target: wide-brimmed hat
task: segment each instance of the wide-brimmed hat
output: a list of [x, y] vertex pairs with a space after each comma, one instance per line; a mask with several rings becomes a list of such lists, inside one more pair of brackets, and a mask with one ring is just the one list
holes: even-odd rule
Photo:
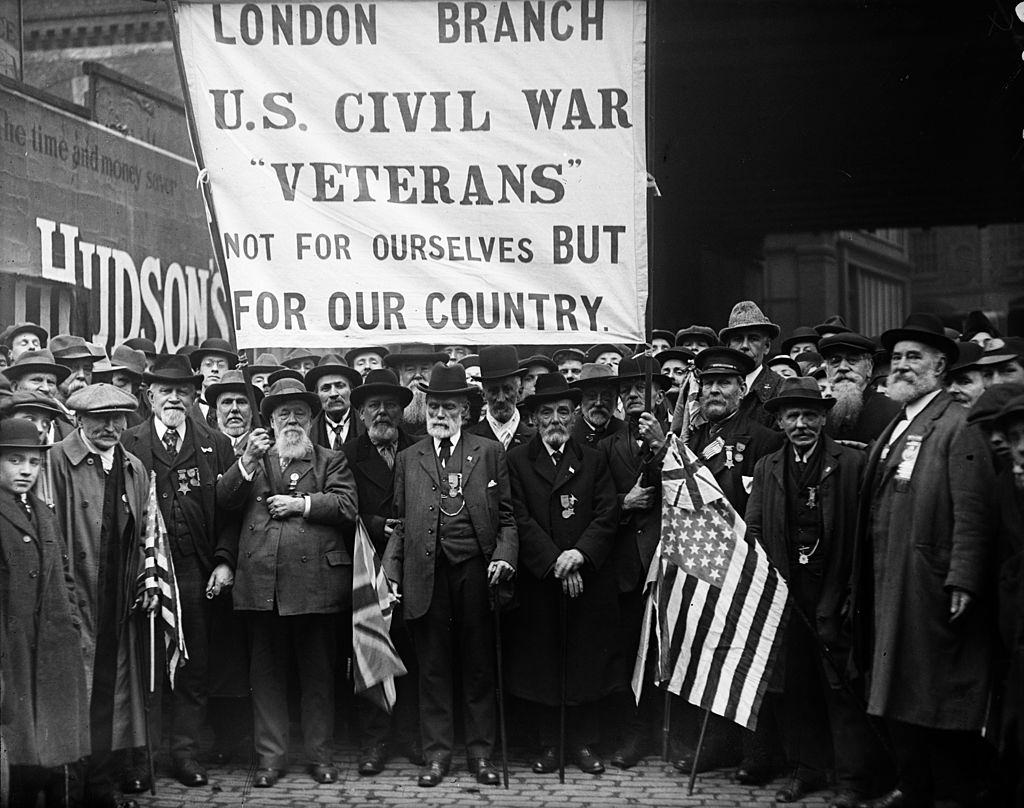
[[748, 355], [736, 350], [724, 347], [713, 347], [701, 351], [695, 358], [694, 362], [700, 376], [711, 375], [736, 375], [745, 379], [755, 368], [755, 361]]
[[788, 354], [794, 345], [799, 343], [808, 342], [817, 345], [821, 337], [813, 327], [802, 326], [793, 330], [789, 336], [780, 343], [779, 350], [781, 354]]
[[479, 354], [470, 354], [458, 360], [458, 364], [460, 364], [467, 369], [473, 367], [480, 368], [480, 358]]
[[344, 359], [349, 366], [354, 366], [355, 359], [362, 354], [369, 353], [374, 353], [381, 357], [382, 360], [389, 355], [389, 350], [383, 346], [363, 346], [350, 349], [344, 354]]
[[109, 359], [102, 360], [93, 367], [93, 378], [98, 381], [105, 381], [105, 378], [96, 378], [119, 372], [133, 376], [140, 381], [146, 370], [147, 360], [145, 353], [122, 344], [113, 349]]
[[198, 369], [206, 356], [216, 356], [226, 360], [230, 368], [235, 368], [238, 363], [237, 353], [228, 341], [220, 338], [207, 338], [188, 356], [194, 369]]
[[970, 370], [975, 370], [980, 371], [983, 366], [979, 362], [984, 353], [983, 347], [977, 343], [968, 341], [957, 343], [958, 357], [956, 361], [951, 364], [947, 371], [947, 375]]
[[621, 357], [625, 357], [625, 352], [621, 346], [607, 343], [592, 345], [586, 352], [586, 357], [587, 361], [593, 363], [601, 354], [608, 353], [616, 353]]
[[394, 372], [387, 368], [371, 370], [360, 385], [352, 391], [350, 398], [351, 406], [357, 409], [361, 408], [366, 400], [377, 395], [392, 395], [396, 397], [403, 409], [410, 403], [413, 397], [413, 391], [409, 388], [400, 385]]
[[100, 414], [105, 413], [131, 413], [138, 410], [138, 400], [130, 394], [112, 385], [105, 383], [94, 383], [74, 392], [66, 401], [67, 408], [78, 413]]
[[468, 384], [464, 367], [458, 364], [450, 365], [439, 361], [434, 366], [431, 372], [428, 384], [418, 383], [418, 388], [428, 395], [443, 396], [468, 396], [475, 388]]
[[145, 356], [150, 360], [154, 358], [158, 353], [156, 346], [154, 341], [143, 337], [137, 337], [126, 340], [123, 344], [127, 347], [134, 350], [142, 351]]
[[290, 368], [297, 364], [307, 360], [312, 360], [315, 362], [319, 359], [318, 355], [307, 349], [301, 348], [293, 348], [287, 352], [282, 361], [283, 366]]
[[304, 378], [304, 382], [307, 390], [314, 392], [320, 379], [328, 375], [340, 375], [348, 381], [351, 388], [355, 388], [363, 382], [362, 373], [348, 366], [342, 358], [335, 354], [328, 354], [320, 358], [316, 367], [307, 372]]
[[0, 451], [7, 449], [35, 449], [44, 451], [50, 448], [51, 444], [40, 443], [40, 435], [35, 425], [26, 419], [18, 418], [8, 418], [0, 422]]
[[562, 347], [554, 350], [552, 354], [552, 360], [555, 362], [556, 366], [568, 359], [573, 359], [585, 364], [587, 360], [586, 353], [581, 349], [574, 347]]
[[7, 399], [7, 406], [9, 413], [17, 410], [34, 409], [46, 411], [61, 418], [65, 413], [55, 399], [39, 391], [18, 390], [12, 393]]
[[852, 331], [838, 332], [821, 338], [817, 345], [817, 351], [822, 357], [826, 357], [833, 352], [843, 350], [850, 352], [873, 354], [879, 349], [876, 342], [870, 338]]
[[583, 394], [581, 389], [569, 385], [561, 373], [547, 373], [538, 378], [534, 393], [525, 398], [523, 404], [529, 410], [534, 410], [539, 405], [545, 402], [568, 399], [572, 402], [574, 407], [579, 404]]
[[618, 368], [617, 380], [619, 384], [645, 378], [648, 368], [650, 369], [652, 381], [658, 384], [665, 390], [669, 389], [672, 385], [672, 381], [670, 377], [662, 373], [660, 363], [653, 357], [643, 354], [636, 357], [624, 358]]
[[913, 341], [925, 344], [935, 348], [946, 355], [948, 363], [952, 364], [956, 361], [958, 354], [957, 344], [945, 335], [942, 323], [935, 315], [928, 313], [912, 313], [906, 319], [902, 327], [888, 330], [881, 335], [880, 340], [882, 346], [888, 351], [892, 351], [896, 343], [903, 341]]
[[516, 348], [511, 345], [497, 345], [482, 347], [479, 352], [480, 360], [480, 379], [482, 383], [512, 376], [522, 376], [527, 372], [526, 368], [520, 365]]
[[678, 346], [681, 341], [686, 337], [696, 337], [706, 341], [709, 347], [713, 347], [719, 345], [720, 341], [715, 330], [708, 326], [695, 324], [679, 330], [675, 333], [675, 344]]
[[796, 359], [791, 357], [787, 354], [780, 354], [770, 358], [765, 364], [770, 368], [777, 365], [784, 365], [794, 371], [798, 377], [803, 374], [799, 364]]
[[203, 374], [195, 372], [189, 358], [181, 355], [168, 355], [164, 354], [158, 356], [154, 361], [151, 368], [143, 374], [143, 380], [147, 385], [167, 383], [175, 384], [184, 383], [195, 385], [197, 388], [201, 386], [204, 380]]
[[719, 331], [719, 338], [722, 343], [726, 343], [733, 332], [756, 328], [766, 332], [772, 340], [778, 336], [781, 330], [778, 325], [770, 321], [755, 302], [750, 300], [743, 300], [735, 304], [731, 311], [727, 326]]
[[267, 352], [261, 354], [255, 358], [254, 362], [250, 367], [251, 372], [256, 374], [269, 373], [285, 368], [272, 353]]
[[300, 382], [304, 385], [304, 377], [299, 371], [292, 368], [282, 367], [269, 374], [267, 384], [271, 386], [277, 382], [286, 379], [291, 379]]
[[791, 406], [817, 406], [827, 410], [835, 405], [836, 399], [822, 397], [819, 385], [813, 378], [800, 376], [784, 379], [776, 396], [767, 400], [763, 404], [764, 409], [773, 413], [784, 407]]
[[[232, 369], [223, 374], [220, 381], [209, 385], [204, 392], [204, 399], [211, 408], [217, 408], [217, 399], [221, 394], [231, 392], [243, 395], [247, 395], [246, 385], [242, 371], [238, 369]], [[263, 391], [258, 387], [253, 385], [257, 407], [264, 396]]]
[[671, 331], [664, 329], [653, 329], [651, 333], [651, 343], [653, 346], [653, 340], [659, 338], [660, 338], [667, 342], [670, 346], [674, 345], [675, 339], [675, 334]]
[[618, 377], [615, 369], [609, 365], [602, 363], [585, 363], [582, 368], [580, 376], [570, 384], [582, 390], [594, 386], [609, 386], [617, 391]]
[[962, 335], [964, 340], [969, 341], [979, 333], [987, 333], [994, 337], [999, 337], [1001, 336], [998, 330], [986, 315], [981, 310], [972, 310], [968, 314], [965, 320]]
[[550, 373], [554, 373], [558, 371], [558, 365], [550, 358], [542, 354], [535, 354], [519, 361], [519, 366], [527, 371], [531, 366], [542, 366]]
[[69, 361], [83, 359], [97, 360], [106, 356], [105, 351], [101, 348], [86, 342], [82, 337], [76, 335], [60, 334], [53, 337], [49, 343], [49, 349], [58, 363], [62, 360]]
[[1024, 361], [1024, 338], [1018, 337], [1010, 337], [1004, 339], [999, 347], [990, 348], [983, 351], [981, 358], [977, 360], [978, 364], [984, 366], [992, 365], [1014, 360]]
[[413, 362], [424, 361], [433, 363], [440, 362], [447, 362], [449, 358], [446, 353], [435, 350], [433, 345], [422, 343], [399, 343], [391, 346], [389, 353], [382, 359], [387, 367], [396, 368], [406, 362]]
[[1024, 396], [1024, 384], [1020, 383], [1007, 382], [992, 385], [984, 390], [968, 411], [966, 420], [967, 424], [985, 423], [993, 420], [1000, 412], [1005, 404], [1020, 396]]
[[58, 385], [64, 381], [71, 373], [70, 369], [65, 366], [56, 363], [52, 354], [48, 348], [24, 353], [13, 363], [2, 371], [5, 377], [12, 382], [17, 380], [26, 375], [33, 373], [44, 373], [56, 375]]
[[688, 350], [681, 348], [670, 348], [655, 354], [655, 358], [662, 366], [666, 360], [677, 360], [686, 363], [693, 361], [695, 357], [694, 353]]
[[828, 316], [825, 320], [814, 327], [815, 332], [821, 337], [825, 337], [829, 335], [851, 331], [844, 318], [839, 314]]
[[10, 346], [15, 336], [20, 333], [26, 332], [31, 333], [37, 337], [41, 347], [46, 347], [49, 335], [47, 330], [35, 323], [29, 322], [21, 322], [6, 327], [0, 335], [0, 343]]
[[315, 394], [310, 392], [304, 387], [303, 382], [292, 378], [282, 378], [272, 384], [266, 396], [260, 406], [260, 412], [263, 419], [269, 422], [273, 412], [278, 406], [289, 400], [303, 401], [309, 405], [313, 416], [317, 415], [321, 408], [319, 397]]

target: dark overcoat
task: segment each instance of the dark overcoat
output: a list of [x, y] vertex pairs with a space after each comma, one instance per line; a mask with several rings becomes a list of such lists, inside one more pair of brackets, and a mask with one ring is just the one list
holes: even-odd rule
[[[985, 490], [987, 447], [976, 430], [964, 429], [966, 410], [943, 391], [927, 404], [883, 457], [895, 420], [880, 436], [869, 453], [861, 492], [855, 567], [857, 660], [869, 673], [868, 712], [877, 715], [927, 727], [957, 730], [979, 730], [984, 724], [991, 682], [993, 595], [990, 580], [994, 528]], [[950, 596], [954, 588], [969, 591], [975, 600], [962, 618], [950, 623]]]
[[600, 451], [569, 440], [557, 470], [539, 437], [507, 453], [519, 539], [519, 562], [516, 582], [520, 608], [513, 610], [507, 619], [509, 692], [524, 699], [548, 705], [559, 705], [561, 653], [560, 603], [563, 598], [560, 581], [553, 576], [554, 563], [562, 551], [575, 548], [584, 555], [582, 595], [567, 601], [567, 704], [592, 703], [611, 692], [624, 681], [624, 673], [612, 670], [619, 613], [616, 572], [607, 562], [615, 538], [618, 516], [615, 488], [606, 460]]
[[611, 416], [604, 430], [599, 433], [592, 428], [587, 422], [580, 411], [577, 411], [570, 433], [571, 437], [579, 443], [585, 446], [594, 446], [626, 428], [625, 422], [619, 418]]
[[[401, 585], [403, 612], [406, 620], [417, 620], [427, 612], [433, 597], [438, 524], [439, 482], [436, 457], [432, 438], [428, 436], [397, 455], [395, 466], [394, 515], [400, 521], [391, 535], [382, 562], [387, 577]], [[455, 450], [463, 454], [463, 496], [485, 562], [501, 560], [516, 566], [518, 553], [518, 539], [505, 454], [500, 442], [463, 432]]]
[[756, 377], [751, 387], [741, 400], [739, 407], [740, 414], [755, 421], [768, 428], [777, 429], [777, 421], [774, 414], [765, 409], [764, 404], [777, 395], [783, 381], [782, 377], [765, 365], [762, 365], [761, 373]]
[[[235, 610], [270, 611], [276, 606], [279, 616], [340, 612], [351, 607], [352, 565], [352, 542], [345, 540], [357, 516], [356, 485], [343, 454], [315, 445], [303, 458], [291, 460], [282, 472], [276, 447], [268, 452], [273, 478], [268, 485], [262, 462], [250, 482], [245, 479], [237, 462], [217, 481], [218, 506], [241, 514], [241, 527], [233, 541], [229, 534], [216, 551], [216, 559], [228, 564], [235, 572], [233, 596]], [[310, 513], [279, 520], [272, 519], [265, 503], [269, 495], [289, 492], [310, 498]]]
[[826, 426], [826, 432], [837, 440], [855, 441], [866, 445], [874, 441], [899, 413], [901, 405], [871, 387], [863, 393], [862, 408], [857, 419], [852, 425], [839, 429], [830, 424]]
[[[841, 670], [845, 669], [851, 643], [849, 625], [845, 623], [843, 612], [848, 607], [858, 504], [858, 492], [865, 459], [863, 451], [841, 445], [823, 435], [821, 472], [818, 482], [818, 498], [822, 522], [821, 549], [825, 561], [819, 598], [815, 612], [805, 616], [812, 621], [818, 635]], [[789, 579], [792, 553], [787, 522], [785, 453], [793, 451], [788, 441], [785, 446], [761, 459], [755, 468], [752, 489], [746, 510], [747, 540], [759, 542], [784, 579]], [[779, 687], [784, 680], [784, 658], [779, 658], [773, 677], [773, 686]], [[837, 671], [827, 664], [823, 668], [835, 688], [841, 684]], [[789, 617], [790, 624], [802, 622], [797, 614]]]
[[0, 726], [11, 765], [52, 767], [75, 761], [89, 752], [89, 704], [81, 645], [81, 627], [65, 547], [55, 515], [37, 497], [30, 495], [33, 520], [9, 492], [0, 492], [0, 699]]
[[[512, 437], [508, 450], [527, 443], [533, 436], [537, 430], [527, 424], [525, 417], [522, 417]], [[486, 417], [476, 423], [465, 428], [464, 432], [497, 441], [498, 440]]]
[[[394, 470], [388, 466], [365, 432], [356, 439], [345, 443], [342, 448], [357, 485], [359, 513], [378, 555], [383, 555], [388, 540], [384, 529], [387, 518], [391, 518], [394, 489]], [[411, 439], [399, 429], [396, 451], [400, 452], [412, 445]]]
[[[309, 432], [310, 438], [314, 444], [327, 448], [331, 448], [324, 412], [320, 411], [313, 419]], [[354, 441], [365, 432], [365, 428], [357, 414], [354, 410], [350, 410], [349, 417], [349, 426], [346, 438], [341, 447], [337, 447], [335, 451], [342, 451], [345, 445]]]

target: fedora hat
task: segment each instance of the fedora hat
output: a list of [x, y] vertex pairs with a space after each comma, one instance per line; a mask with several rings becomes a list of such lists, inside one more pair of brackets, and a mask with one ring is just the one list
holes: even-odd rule
[[715, 347], [721, 343], [716, 332], [710, 326], [698, 325], [695, 324], [679, 330], [675, 333], [675, 343], [677, 346], [687, 337], [695, 337], [703, 340], [707, 343], [708, 347]]
[[651, 333], [651, 341], [659, 338], [667, 342], [670, 346], [674, 345], [675, 338], [675, 334], [671, 331], [663, 329], [653, 329]]
[[39, 391], [18, 390], [7, 398], [7, 405], [10, 412], [19, 410], [34, 409], [46, 411], [58, 417], [63, 417], [65, 413], [55, 399]]
[[1014, 360], [1020, 361], [1024, 356], [1024, 338], [1018, 337], [1009, 337], [1004, 339], [999, 347], [991, 348], [984, 350], [982, 357], [978, 360], [978, 363], [986, 366]]
[[151, 368], [143, 374], [143, 380], [147, 385], [163, 383], [184, 383], [193, 384], [198, 388], [204, 380], [203, 374], [195, 373], [188, 357], [176, 354], [172, 355], [162, 354], [155, 359]]
[[390, 395], [396, 397], [403, 409], [410, 403], [413, 397], [413, 390], [400, 385], [394, 372], [388, 369], [374, 369], [369, 372], [361, 384], [352, 391], [350, 398], [351, 406], [357, 409], [361, 408], [367, 399], [376, 395]]
[[304, 384], [304, 377], [299, 371], [288, 367], [282, 367], [269, 374], [267, 384], [271, 386], [282, 379], [292, 379]]
[[252, 373], [260, 374], [263, 373], [272, 373], [285, 367], [283, 366], [272, 353], [266, 352], [256, 357], [253, 364], [250, 367]]
[[328, 354], [320, 358], [316, 367], [307, 372], [303, 380], [308, 391], [314, 392], [320, 379], [328, 375], [340, 375], [347, 380], [351, 388], [355, 388], [363, 382], [362, 374], [347, 365], [341, 357], [335, 354]]
[[93, 367], [93, 378], [98, 381], [106, 381], [109, 379], [96, 377], [111, 375], [115, 372], [123, 372], [141, 380], [147, 365], [147, 359], [145, 353], [122, 344], [113, 349], [109, 359], [102, 360]]
[[777, 338], [781, 330], [777, 324], [771, 322], [754, 301], [744, 300], [734, 304], [730, 314], [727, 326], [719, 331], [719, 337], [722, 343], [727, 343], [733, 332], [755, 328], [765, 331], [771, 339]]
[[23, 353], [18, 359], [3, 371], [4, 377], [13, 382], [28, 374], [35, 373], [44, 373], [56, 375], [58, 384], [64, 381], [70, 374], [70, 369], [55, 362], [52, 354], [49, 348]]
[[780, 354], [788, 354], [793, 346], [799, 343], [808, 342], [817, 345], [821, 337], [815, 329], [807, 326], [802, 326], [793, 330], [789, 336], [780, 343], [779, 350]]
[[138, 408], [138, 401], [135, 397], [112, 385], [105, 383], [95, 383], [78, 390], [67, 398], [66, 405], [69, 409], [78, 413], [129, 413], [136, 412]]
[[519, 366], [526, 370], [533, 366], [543, 366], [549, 373], [553, 373], [557, 372], [558, 368], [557, 364], [549, 357], [538, 353], [519, 361]]
[[0, 451], [7, 449], [36, 449], [42, 451], [49, 449], [51, 444], [40, 444], [40, 435], [36, 427], [31, 421], [20, 418], [8, 418], [0, 422]]
[[608, 353], [616, 353], [621, 357], [625, 357], [625, 353], [621, 346], [608, 343], [592, 345], [586, 352], [587, 361], [593, 363], [601, 354]]
[[189, 356], [193, 368], [198, 369], [206, 356], [216, 356], [226, 360], [230, 368], [235, 368], [239, 362], [237, 353], [228, 341], [220, 338], [209, 338], [204, 340]]
[[983, 366], [979, 361], [982, 357], [984, 353], [983, 347], [977, 343], [968, 341], [957, 343], [958, 355], [956, 361], [951, 364], [947, 371], [947, 375], [970, 370], [980, 370]]
[[617, 381], [620, 383], [624, 381], [631, 381], [645, 378], [648, 367], [650, 368], [652, 381], [660, 385], [663, 390], [669, 389], [672, 385], [672, 380], [666, 375], [662, 374], [660, 364], [657, 359], [646, 354], [642, 354], [636, 357], [624, 358], [618, 367]]
[[27, 332], [35, 335], [38, 339], [41, 347], [46, 347], [49, 336], [48, 331], [35, 323], [29, 322], [23, 322], [7, 326], [0, 335], [0, 341], [5, 345], [10, 346], [14, 338], [17, 334]]
[[265, 422], [269, 422], [274, 410], [283, 403], [290, 400], [304, 401], [311, 409], [311, 415], [316, 416], [321, 408], [319, 397], [305, 389], [302, 381], [288, 377], [280, 379], [272, 384], [266, 396], [260, 406], [260, 413]]
[[479, 352], [480, 380], [483, 383], [513, 376], [521, 376], [526, 374], [527, 370], [518, 360], [518, 353], [514, 345], [496, 345], [482, 347]]
[[123, 344], [129, 348], [136, 350], [142, 351], [147, 358], [151, 360], [158, 354], [154, 341], [143, 337], [137, 337], [126, 340]]
[[773, 413], [786, 406], [805, 406], [809, 405], [818, 406], [826, 410], [831, 409], [836, 403], [835, 399], [822, 397], [819, 385], [813, 378], [800, 376], [793, 378], [784, 379], [776, 396], [767, 400], [763, 405], [764, 409]]
[[79, 336], [66, 334], [60, 334], [53, 337], [49, 343], [49, 348], [56, 360], [67, 360], [90, 359], [94, 360], [105, 357], [105, 351], [97, 346], [92, 345]]
[[713, 347], [701, 351], [695, 358], [694, 362], [700, 376], [709, 375], [735, 375], [744, 378], [756, 368], [753, 358], [739, 351], [724, 347]]
[[836, 314], [828, 317], [825, 320], [814, 327], [815, 332], [821, 337], [825, 337], [831, 334], [843, 333], [851, 330], [841, 315]]
[[[232, 369], [223, 374], [221, 380], [208, 386], [203, 396], [206, 403], [213, 408], [217, 408], [217, 399], [222, 393], [232, 392], [243, 395], [248, 394], [242, 371], [238, 369]], [[255, 394], [255, 399], [258, 406], [263, 397], [263, 391], [254, 385], [252, 388]]]
[[574, 407], [580, 403], [583, 393], [579, 387], [570, 386], [561, 373], [547, 373], [538, 378], [534, 393], [526, 397], [523, 403], [526, 408], [532, 411], [539, 405], [546, 402], [568, 399], [572, 402]]
[[399, 343], [391, 346], [390, 350], [383, 360], [387, 367], [395, 368], [406, 362], [416, 362], [423, 361], [432, 363], [441, 362], [447, 362], [449, 358], [447, 354], [442, 351], [435, 350], [433, 345], [422, 343]]
[[576, 387], [582, 390], [594, 386], [608, 386], [617, 391], [618, 376], [614, 368], [609, 365], [601, 363], [585, 363], [582, 368], [580, 378], [571, 382], [571, 386]]
[[977, 310], [972, 310], [968, 314], [965, 320], [962, 334], [964, 340], [970, 340], [979, 333], [987, 333], [993, 337], [1000, 337], [1001, 335], [997, 329], [984, 312]]
[[288, 368], [292, 368], [296, 365], [304, 361], [309, 360], [317, 361], [320, 357], [308, 349], [300, 348], [293, 348], [287, 352], [282, 361], [282, 365]]
[[344, 354], [344, 359], [349, 366], [354, 366], [355, 359], [360, 355], [370, 353], [377, 354], [382, 360], [389, 355], [389, 350], [383, 346], [362, 346], [350, 349]]
[[957, 344], [945, 335], [943, 326], [938, 317], [929, 313], [911, 313], [906, 319], [902, 327], [888, 330], [881, 335], [880, 342], [887, 351], [891, 352], [896, 344], [901, 341], [913, 341], [925, 344], [937, 349], [946, 355], [948, 364], [956, 363], [958, 355]]
[[434, 366], [431, 372], [428, 384], [418, 383], [418, 388], [428, 395], [443, 396], [468, 396], [475, 388], [468, 384], [465, 371], [465, 367], [459, 364], [449, 365], [439, 361]]

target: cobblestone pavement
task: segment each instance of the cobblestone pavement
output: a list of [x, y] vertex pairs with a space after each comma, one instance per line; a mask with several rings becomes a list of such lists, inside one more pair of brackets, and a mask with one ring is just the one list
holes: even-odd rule
[[[508, 806], [512, 808], [540, 808], [574, 806], [712, 806], [746, 808], [774, 805], [773, 795], [782, 781], [760, 788], [740, 786], [731, 781], [731, 771], [723, 770], [699, 775], [693, 796], [686, 796], [687, 777], [655, 757], [625, 772], [610, 767], [602, 776], [585, 775], [573, 766], [567, 766], [565, 785], [559, 785], [557, 775], [536, 775], [530, 772], [525, 754], [518, 754], [510, 759], [510, 790], [480, 786], [463, 770], [454, 768], [440, 786], [430, 789], [416, 786], [417, 767], [400, 758], [392, 759], [383, 773], [374, 777], [361, 777], [355, 772], [356, 761], [353, 749], [339, 749], [336, 759], [342, 772], [339, 784], [316, 785], [297, 761], [273, 789], [252, 789], [250, 770], [239, 765], [210, 769], [210, 785], [203, 788], [184, 788], [165, 771], [158, 769], [157, 796], [141, 795], [137, 798], [142, 808], [174, 808], [199, 805], [263, 808], [283, 808], [287, 806], [366, 806], [373, 808], [412, 806]], [[829, 803], [832, 791], [815, 793], [797, 805], [821, 808]]]

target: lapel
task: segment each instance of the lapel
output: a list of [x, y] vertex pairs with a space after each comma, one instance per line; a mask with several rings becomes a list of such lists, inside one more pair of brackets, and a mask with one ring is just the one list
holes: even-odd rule
[[[582, 464], [582, 458], [577, 451], [573, 441], [569, 439], [563, 447], [563, 456], [559, 466], [555, 468], [548, 457], [548, 463], [555, 471], [553, 492], [557, 490], [572, 480], [580, 472]], [[543, 454], [548, 454], [545, 450]]]
[[356, 464], [363, 475], [379, 488], [386, 489], [390, 486], [392, 473], [376, 448], [364, 433], [357, 440]]
[[437, 467], [437, 459], [434, 450], [433, 439], [429, 435], [418, 444], [417, 452], [421, 466], [426, 472], [435, 485], [440, 485]]
[[838, 470], [840, 457], [842, 453], [840, 446], [822, 433], [822, 438], [824, 441], [823, 449], [822, 468], [819, 483], [823, 482], [827, 478], [832, 475]]
[[[553, 489], [558, 471], [552, 462], [549, 454], [540, 438], [537, 436], [533, 460], [535, 469], [539, 476]], [[563, 466], [565, 463], [565, 459], [563, 455]]]
[[[291, 460], [281, 474], [281, 487], [277, 490], [286, 491], [291, 490], [293, 482], [297, 484], [312, 470], [314, 457], [312, 452], [310, 454], [301, 458]], [[280, 463], [278, 458], [277, 468], [280, 469]]]
[[38, 541], [37, 530], [31, 523], [23, 507], [14, 499], [14, 495], [3, 491], [0, 495], [0, 514], [25, 535], [29, 535]]
[[787, 441], [783, 447], [779, 451], [772, 454], [770, 458], [771, 468], [771, 475], [780, 491], [785, 491], [785, 486], [784, 473], [785, 465], [784, 460], [785, 452], [792, 451], [791, 444]]
[[463, 485], [464, 490], [475, 468], [479, 466], [481, 460], [480, 453], [482, 449], [482, 439], [477, 436], [471, 435], [463, 430], [457, 449], [464, 452], [462, 464], [463, 466]]
[[189, 419], [185, 420], [185, 435], [182, 441], [174, 461], [174, 466], [180, 466], [184, 465], [196, 455], [196, 450], [197, 446], [200, 442], [200, 430], [196, 427], [195, 423], [189, 423]]

